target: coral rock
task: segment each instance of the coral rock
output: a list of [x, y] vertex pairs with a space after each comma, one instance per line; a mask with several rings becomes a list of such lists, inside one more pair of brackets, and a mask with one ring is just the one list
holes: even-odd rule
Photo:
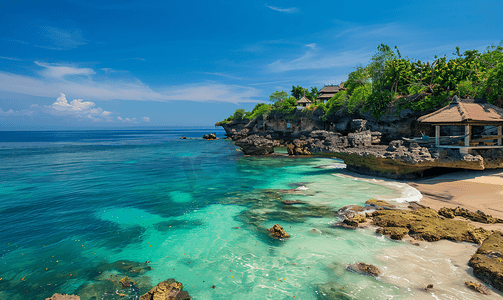
[[283, 227], [278, 224], [277, 224], [272, 227], [273, 228], [268, 229], [272, 236], [279, 238], [287, 238], [291, 236], [283, 229]]
[[192, 299], [187, 292], [182, 290], [183, 286], [182, 284], [173, 279], [169, 279], [165, 281], [158, 284], [148, 292], [140, 297], [139, 300], [190, 300]]
[[379, 268], [373, 265], [361, 262], [359, 263], [354, 263], [348, 266], [347, 270], [363, 274], [370, 275], [374, 277], [378, 277], [380, 273]]

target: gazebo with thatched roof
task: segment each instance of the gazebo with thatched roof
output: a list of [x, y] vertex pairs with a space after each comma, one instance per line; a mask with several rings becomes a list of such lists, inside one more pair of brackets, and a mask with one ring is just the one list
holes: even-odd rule
[[327, 85], [322, 88], [319, 92], [319, 97], [315, 100], [319, 101], [323, 101], [323, 103], [324, 103], [330, 99], [337, 93], [342, 90], [345, 90], [344, 86], [344, 82], [343, 82], [338, 85]]
[[305, 96], [304, 96], [296, 102], [297, 106], [302, 107], [309, 107], [312, 103], [312, 101]]
[[[422, 123], [428, 123], [435, 126], [435, 143], [436, 147], [445, 148], [459, 148], [461, 152], [467, 153], [472, 149], [503, 148], [502, 141], [503, 135], [502, 131], [503, 121], [503, 109], [491, 104], [477, 100], [471, 99], [461, 99], [455, 96], [449, 105], [427, 115], [421, 117], [417, 120]], [[464, 138], [464, 142], [460, 142], [456, 145], [440, 145], [440, 126], [464, 126], [464, 135], [456, 137], [459, 138]], [[472, 128], [476, 126], [483, 129], [481, 134], [493, 128], [497, 128], [497, 135], [482, 135], [476, 139], [472, 139]]]

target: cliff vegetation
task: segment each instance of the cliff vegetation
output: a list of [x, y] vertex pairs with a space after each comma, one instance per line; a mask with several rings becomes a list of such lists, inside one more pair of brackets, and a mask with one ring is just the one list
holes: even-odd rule
[[313, 101], [313, 106], [302, 109], [308, 117], [315, 109], [323, 113], [322, 121], [331, 121], [343, 114], [349, 115], [370, 113], [373, 117], [377, 119], [390, 112], [394, 106], [398, 112], [404, 109], [411, 109], [415, 111], [427, 111], [437, 109], [448, 104], [453, 95], [457, 95], [462, 98], [483, 98], [491, 103], [503, 108], [503, 41], [498, 45], [489, 46], [482, 54], [477, 50], [468, 50], [461, 52], [458, 46], [449, 58], [446, 54], [441, 57], [435, 56], [433, 61], [422, 61], [403, 57], [397, 47], [393, 49], [387, 45], [381, 44], [366, 66], [360, 66], [350, 73], [344, 84], [345, 89], [337, 93], [326, 103], [315, 101], [319, 94], [318, 87], [313, 87], [309, 90], [298, 85], [292, 87], [290, 98], [285, 91], [276, 91], [270, 95], [271, 104], [259, 103], [250, 113], [240, 108], [231, 116], [218, 123], [223, 124], [242, 119], [251, 119], [261, 116], [266, 116], [276, 112], [285, 115], [294, 115], [297, 108], [296, 101], [304, 96]]

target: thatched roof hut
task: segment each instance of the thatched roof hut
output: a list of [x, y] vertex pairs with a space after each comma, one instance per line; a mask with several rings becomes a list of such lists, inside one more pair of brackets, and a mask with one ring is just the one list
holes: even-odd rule
[[[459, 148], [464, 147], [468, 149], [493, 147], [502, 148], [502, 141], [503, 109], [484, 101], [469, 99], [461, 99], [455, 96], [449, 105], [427, 115], [418, 118], [419, 122], [431, 124], [435, 126], [435, 130], [436, 146], [439, 148], [440, 126], [465, 126], [464, 145], [460, 146], [440, 146], [446, 148]], [[488, 136], [474, 140], [471, 139], [472, 131], [472, 126], [497, 126], [498, 130], [497, 136]], [[486, 142], [484, 141], [497, 140], [497, 146], [488, 145], [493, 142]], [[483, 141], [485, 145], [478, 145]]]
[[307, 107], [309, 107], [312, 103], [312, 101], [305, 96], [304, 96], [296, 102], [298, 106]]
[[325, 86], [319, 91], [320, 95], [316, 100], [318, 101], [322, 101], [324, 102], [330, 99], [337, 93], [342, 90], [345, 90], [344, 85], [344, 83], [342, 83], [338, 85], [331, 85]]

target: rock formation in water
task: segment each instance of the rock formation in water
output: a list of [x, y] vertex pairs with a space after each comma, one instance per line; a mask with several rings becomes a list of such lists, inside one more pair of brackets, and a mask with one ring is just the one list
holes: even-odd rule
[[208, 140], [215, 140], [219, 138], [217, 138], [215, 133], [213, 133], [209, 134], [203, 135], [203, 139]]
[[480, 283], [476, 283], [471, 281], [466, 281], [465, 284], [467, 287], [482, 294], [489, 295], [490, 293], [489, 289], [487, 289], [484, 285]]
[[55, 293], [52, 297], [48, 298], [45, 299], [48, 300], [80, 300], [80, 297], [79, 297], [75, 295], [71, 295]]
[[375, 266], [370, 264], [362, 263], [364, 262], [358, 262], [360, 263], [356, 263], [350, 264], [347, 268], [347, 270], [358, 273], [372, 276], [373, 277], [378, 277], [380, 273], [379, 269]]
[[273, 237], [280, 238], [287, 238], [291, 236], [283, 229], [283, 227], [278, 224], [275, 224], [272, 228], [268, 229], [270, 233]]
[[148, 292], [141, 296], [138, 300], [190, 300], [192, 299], [187, 291], [183, 291], [183, 285], [174, 279], [168, 279], [165, 281], [161, 282], [158, 284]]

